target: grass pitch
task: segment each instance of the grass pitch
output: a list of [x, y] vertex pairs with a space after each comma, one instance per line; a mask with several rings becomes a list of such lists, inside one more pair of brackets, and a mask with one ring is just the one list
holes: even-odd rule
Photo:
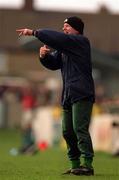
[[60, 147], [49, 149], [43, 152], [40, 152], [33, 156], [27, 155], [23, 155], [11, 156], [9, 152], [11, 148], [15, 147], [19, 147], [20, 143], [20, 136], [19, 132], [12, 130], [0, 130], [0, 180], [76, 180], [80, 179], [85, 180], [119, 180], [119, 158], [115, 158], [111, 157], [111, 155], [99, 152], [95, 154], [94, 164], [95, 170], [95, 175], [90, 177], [82, 176], [84, 177], [69, 175], [61, 175], [61, 173], [65, 171], [69, 167], [69, 163], [66, 156], [66, 151], [61, 149]]

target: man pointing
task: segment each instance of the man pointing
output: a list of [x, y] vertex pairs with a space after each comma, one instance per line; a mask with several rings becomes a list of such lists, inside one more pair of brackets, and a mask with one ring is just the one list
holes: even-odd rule
[[[53, 30], [45, 29], [32, 30], [30, 29], [21, 29], [17, 30], [19, 36], [23, 35], [34, 36], [46, 45], [40, 48], [40, 62], [47, 68], [52, 70], [56, 70], [60, 69], [61, 71], [63, 83], [62, 99], [63, 115], [62, 126], [63, 136], [67, 144], [68, 156], [71, 163], [71, 168], [63, 174], [86, 175], [94, 175], [93, 162], [94, 151], [93, 150], [91, 138], [89, 132], [89, 127], [91, 118], [91, 114], [93, 106], [95, 100], [94, 85], [92, 75], [91, 53], [89, 40], [83, 35], [84, 25], [83, 21], [79, 18], [74, 16], [65, 19], [63, 27], [63, 32], [58, 32]], [[50, 52], [49, 46], [55, 50], [54, 52]], [[81, 163], [81, 157], [85, 160]]]

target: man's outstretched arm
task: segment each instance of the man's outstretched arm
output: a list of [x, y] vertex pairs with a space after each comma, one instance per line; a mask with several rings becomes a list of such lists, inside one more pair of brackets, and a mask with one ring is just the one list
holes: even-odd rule
[[[40, 29], [36, 30], [28, 29], [24, 28], [26, 29], [20, 29], [16, 30], [19, 34], [19, 36], [25, 35], [26, 36], [34, 36], [40, 40], [42, 42], [52, 48], [56, 50], [60, 51], [69, 55], [80, 55], [79, 47], [80, 48], [82, 48], [84, 45], [84, 37], [80, 36], [81, 35], [75, 36], [72, 34], [65, 34], [65, 33], [52, 30], [44, 29]], [[85, 43], [87, 44], [87, 40]]]

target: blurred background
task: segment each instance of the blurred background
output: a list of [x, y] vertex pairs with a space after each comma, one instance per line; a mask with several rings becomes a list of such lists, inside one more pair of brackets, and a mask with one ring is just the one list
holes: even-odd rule
[[[94, 106], [92, 120], [90, 128], [92, 138], [95, 150], [109, 152], [115, 155], [119, 156], [119, 76], [119, 0], [48, 0], [16, 0], [12, 1], [6, 0], [2, 1], [0, 0], [0, 131], [8, 129], [24, 129], [27, 123], [27, 129], [32, 126], [35, 142], [40, 149], [57, 145], [65, 148], [65, 144], [62, 138], [61, 131], [61, 119], [62, 117], [60, 105], [60, 100], [62, 85], [59, 71], [50, 71], [41, 66], [39, 59], [39, 49], [42, 45], [42, 43], [33, 37], [25, 37], [19, 38], [16, 32], [16, 29], [25, 27], [33, 29], [44, 28], [51, 28], [60, 31], [62, 30], [63, 22], [66, 17], [73, 16], [79, 16], [85, 21], [85, 35], [90, 39], [92, 50], [93, 74], [95, 84], [96, 98], [96, 102]], [[33, 120], [28, 125], [29, 118]]]

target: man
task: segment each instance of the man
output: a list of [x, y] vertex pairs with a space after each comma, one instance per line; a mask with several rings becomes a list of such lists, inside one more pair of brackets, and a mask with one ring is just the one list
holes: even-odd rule
[[[94, 175], [94, 170], [92, 165], [94, 153], [93, 150], [91, 138], [89, 132], [89, 127], [91, 116], [92, 109], [95, 97], [94, 92], [94, 85], [92, 77], [92, 70], [91, 59], [90, 44], [88, 39], [83, 35], [84, 23], [80, 18], [73, 16], [65, 19], [64, 23], [63, 32], [58, 32], [53, 30], [43, 29], [36, 30], [26, 29], [20, 29], [16, 31], [19, 32], [19, 36], [23, 35], [27, 35], [31, 36], [32, 35], [38, 38], [42, 42], [47, 45], [40, 48], [40, 60], [43, 65], [47, 68], [53, 70], [61, 69], [61, 71], [63, 82], [62, 102], [63, 110], [63, 118], [62, 122], [63, 136], [66, 140], [68, 152], [68, 156], [71, 163], [71, 168], [63, 174], [86, 175]], [[50, 53], [48, 46], [56, 50], [56, 51]], [[82, 165], [80, 161], [81, 156], [85, 159]]]

